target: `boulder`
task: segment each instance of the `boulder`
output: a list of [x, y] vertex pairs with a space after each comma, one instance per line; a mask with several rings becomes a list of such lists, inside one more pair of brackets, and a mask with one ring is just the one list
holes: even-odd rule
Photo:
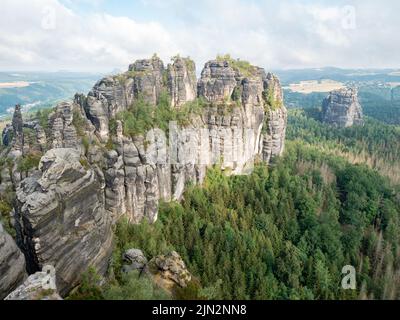
[[125, 272], [129, 272], [135, 270], [143, 271], [146, 268], [148, 261], [141, 250], [137, 249], [128, 249], [123, 255], [123, 261], [128, 264], [123, 266], [123, 271]]
[[37, 272], [27, 278], [25, 282], [6, 297], [5, 300], [62, 300], [61, 296], [57, 292], [55, 271], [54, 267], [50, 266], [45, 266], [41, 272]]
[[165, 255], [160, 255], [154, 258], [150, 261], [148, 265], [148, 269], [153, 278], [153, 281], [159, 286], [165, 289], [166, 291], [171, 292], [174, 287], [178, 286], [184, 289], [192, 279], [192, 275], [190, 273], [187, 269], [185, 264], [180, 256], [177, 252], [173, 251]]

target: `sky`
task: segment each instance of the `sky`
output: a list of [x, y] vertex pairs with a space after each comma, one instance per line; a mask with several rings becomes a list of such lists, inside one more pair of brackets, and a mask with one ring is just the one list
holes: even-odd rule
[[0, 7], [0, 71], [55, 71], [59, 70], [105, 72], [127, 69], [128, 65], [138, 59], [150, 57], [156, 52], [167, 64], [175, 54], [192, 57], [199, 68], [218, 54], [228, 54], [267, 69], [315, 68], [329, 66], [345, 68], [400, 68], [400, 18], [400, 0], [339, 0], [335, 1], [319, 0], [201, 0], [58, 0], [2, 0]]

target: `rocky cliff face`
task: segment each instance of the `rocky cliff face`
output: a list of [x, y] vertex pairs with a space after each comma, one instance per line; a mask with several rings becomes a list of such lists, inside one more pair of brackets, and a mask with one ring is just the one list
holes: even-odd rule
[[30, 273], [40, 270], [46, 264], [54, 265], [57, 271], [57, 285], [61, 294], [65, 294], [79, 282], [81, 274], [91, 266], [95, 267], [104, 272], [107, 266], [112, 247], [111, 217], [105, 212], [104, 205], [103, 181], [97, 174], [95, 169], [87, 165], [79, 152], [74, 149], [51, 149], [43, 157], [39, 166], [42, 175], [25, 179], [17, 189], [17, 203], [15, 219], [22, 236], [20, 244], [26, 254], [28, 266]]
[[45, 266], [43, 270], [34, 274], [30, 275], [20, 286], [8, 295], [4, 300], [63, 300], [60, 296], [57, 291], [56, 282], [56, 278], [54, 268], [53, 266]]
[[350, 126], [363, 124], [363, 115], [361, 106], [358, 100], [358, 93], [357, 89], [353, 88], [346, 88], [331, 92], [327, 98], [323, 102], [323, 121], [330, 124], [340, 127], [350, 127]]
[[[167, 150], [158, 144], [156, 135], [149, 140], [139, 136], [134, 138], [124, 136], [121, 122], [117, 121], [117, 133], [105, 135], [99, 133], [103, 140], [112, 140], [116, 149], [107, 154], [106, 187], [106, 208], [116, 216], [126, 215], [132, 222], [139, 223], [144, 217], [153, 223], [157, 218], [158, 200], [181, 199], [187, 182], [200, 183], [204, 180], [207, 167], [220, 162], [222, 167], [233, 174], [243, 174], [251, 172], [253, 163], [258, 160], [269, 162], [272, 156], [280, 155], [284, 147], [287, 113], [283, 103], [282, 91], [279, 81], [274, 75], [265, 73], [263, 69], [251, 66], [245, 74], [229, 61], [211, 61], [206, 64], [196, 88], [193, 83], [195, 75], [195, 64], [189, 60], [178, 58], [167, 69], [168, 82], [163, 88], [171, 94], [173, 107], [179, 108], [194, 100], [198, 90], [198, 97], [206, 101], [201, 113], [189, 115], [183, 130], [170, 130], [170, 145]], [[146, 84], [145, 95], [150, 105], [155, 103], [160, 92], [162, 63], [151, 60], [140, 60], [129, 68], [136, 72], [133, 77], [144, 77], [141, 81]], [[113, 101], [117, 101], [117, 97], [109, 97]], [[119, 111], [126, 107], [121, 105]], [[155, 162], [149, 159], [156, 158]]]
[[3, 228], [2, 224], [0, 222], [0, 300], [4, 299], [8, 294], [23, 282], [26, 276], [25, 265], [25, 260], [23, 254], [17, 246], [14, 240]]
[[167, 69], [168, 81], [168, 91], [171, 97], [171, 107], [180, 107], [188, 101], [193, 101], [197, 96], [197, 82], [195, 66], [194, 62], [187, 58], [183, 58], [177, 57], [173, 64], [169, 64]]
[[[44, 129], [37, 120], [25, 124], [17, 107], [11, 133], [3, 133], [12, 141], [2, 155], [10, 159], [8, 167], [1, 168], [1, 193], [7, 188], [16, 189], [16, 204], [14, 216], [18, 244], [25, 255], [29, 273], [33, 274], [46, 265], [55, 265], [58, 289], [63, 296], [78, 283], [81, 275], [90, 266], [94, 266], [102, 273], [106, 270], [111, 251], [113, 234], [111, 227], [122, 215], [134, 223], [139, 223], [144, 219], [154, 223], [157, 219], [159, 200], [169, 201], [181, 199], [187, 182], [203, 183], [208, 166], [218, 164], [229, 174], [249, 174], [255, 161], [269, 163], [270, 159], [283, 153], [287, 116], [279, 80], [273, 75], [260, 68], [229, 59], [211, 61], [206, 64], [198, 82], [194, 63], [190, 60], [177, 57], [166, 69], [159, 58], [136, 61], [125, 74], [101, 79], [87, 95], [76, 95], [73, 101], [59, 104], [50, 115]], [[140, 135], [124, 135], [125, 117], [117, 117], [124, 111], [133, 112], [138, 101], [147, 104], [150, 116], [165, 93], [171, 97], [171, 113], [179, 113], [179, 121], [170, 125], [168, 138], [157, 129], [146, 136]], [[29, 158], [33, 151], [43, 156], [38, 167], [33, 166], [21, 172], [18, 163]], [[24, 127], [29, 127], [29, 140], [26, 131]]]

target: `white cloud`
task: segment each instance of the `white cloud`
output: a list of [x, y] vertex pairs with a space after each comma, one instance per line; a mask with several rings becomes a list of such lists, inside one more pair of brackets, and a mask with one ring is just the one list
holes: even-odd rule
[[[106, 70], [127, 65], [135, 59], [150, 55], [157, 51], [169, 56], [177, 51], [169, 33], [157, 22], [138, 23], [131, 19], [124, 17], [116, 17], [102, 13], [95, 13], [84, 16], [80, 16], [63, 6], [57, 0], [35, 0], [31, 1], [13, 0], [3, 0], [2, 8], [6, 18], [0, 20], [0, 69], [19, 69], [24, 68], [44, 69], [49, 68], [54, 70], [62, 68], [75, 69]], [[54, 14], [54, 28], [51, 22]], [[54, 11], [49, 12], [48, 8]]]
[[[156, 52], [167, 62], [169, 57], [177, 53], [191, 56], [200, 64], [220, 53], [228, 53], [267, 68], [315, 67], [328, 65], [346, 67], [398, 67], [400, 21], [397, 16], [400, 6], [399, 1], [389, 0], [377, 2], [372, 0], [337, 1], [338, 6], [322, 0], [310, 1], [299, 0], [265, 1], [222, 0], [217, 2], [210, 0], [194, 3], [180, 0], [162, 1], [142, 0], [142, 5], [163, 17], [162, 22], [155, 13], [153, 18], [140, 19], [140, 14], [136, 18], [118, 17], [101, 11], [103, 0], [83, 0], [87, 4], [94, 5], [91, 13], [77, 13], [78, 1], [72, 0], [64, 1], [68, 8], [57, 0], [2, 0], [2, 18], [0, 22], [0, 69], [37, 69], [46, 70], [66, 69], [99, 71], [123, 68], [136, 59], [149, 56]], [[347, 27], [346, 5], [353, 5], [355, 9], [355, 25]], [[56, 19], [52, 25], [52, 11]]]

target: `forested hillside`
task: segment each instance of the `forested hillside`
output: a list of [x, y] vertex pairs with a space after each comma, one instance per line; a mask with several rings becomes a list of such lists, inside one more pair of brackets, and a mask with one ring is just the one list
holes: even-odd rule
[[[388, 166], [377, 170], [387, 170], [391, 162], [399, 158], [398, 152], [399, 131], [397, 127], [386, 126], [374, 120], [368, 120], [365, 126], [335, 130], [309, 117], [302, 110], [291, 111], [287, 147], [284, 157], [276, 159], [270, 168], [260, 164], [251, 176], [226, 177], [217, 167], [210, 171], [203, 187], [189, 186], [182, 203], [161, 204], [159, 221], [154, 224], [131, 225], [121, 220], [117, 228], [117, 242], [114, 254], [114, 270], [120, 270], [122, 252], [130, 248], [140, 248], [150, 257], [173, 249], [180, 252], [188, 267], [199, 280], [203, 289], [193, 285], [178, 298], [240, 299], [391, 299], [400, 297], [400, 280], [399, 275], [400, 193], [394, 183], [373, 168], [380, 160]], [[341, 289], [342, 269], [346, 265], [353, 265], [357, 272], [357, 290]], [[98, 298], [108, 297], [110, 289], [129, 287], [129, 282], [117, 272], [113, 277], [112, 286], [97, 287]], [[352, 164], [360, 153], [370, 157], [377, 155], [376, 161], [368, 164]], [[129, 298], [129, 296], [119, 294], [118, 298]]]
[[351, 163], [363, 163], [372, 168], [376, 168], [382, 175], [389, 177], [394, 184], [400, 183], [400, 127], [392, 125], [387, 125], [372, 118], [366, 118], [364, 126], [356, 126], [348, 128], [333, 128], [320, 122], [320, 114], [319, 110], [311, 109], [305, 110], [291, 110], [288, 125], [288, 139], [300, 141], [321, 151], [346, 158]]
[[[399, 280], [397, 274], [399, 259], [398, 249], [400, 228], [398, 213], [400, 208], [398, 195], [391, 188], [387, 179], [363, 165], [352, 165], [341, 158], [326, 154], [315, 148], [299, 142], [290, 142], [285, 156], [274, 164], [271, 169], [261, 166], [250, 176], [227, 178], [217, 169], [210, 171], [205, 186], [189, 188], [182, 203], [165, 204], [161, 206], [160, 219], [155, 225], [143, 224], [136, 227], [122, 222], [117, 229], [118, 247], [115, 256], [118, 260], [124, 250], [133, 247], [138, 247], [151, 256], [173, 248], [180, 252], [192, 272], [199, 277], [203, 286], [209, 288], [210, 298], [225, 299], [337, 299], [360, 298], [398, 298]], [[341, 289], [342, 267], [351, 264], [358, 270], [358, 287], [354, 292]]]

